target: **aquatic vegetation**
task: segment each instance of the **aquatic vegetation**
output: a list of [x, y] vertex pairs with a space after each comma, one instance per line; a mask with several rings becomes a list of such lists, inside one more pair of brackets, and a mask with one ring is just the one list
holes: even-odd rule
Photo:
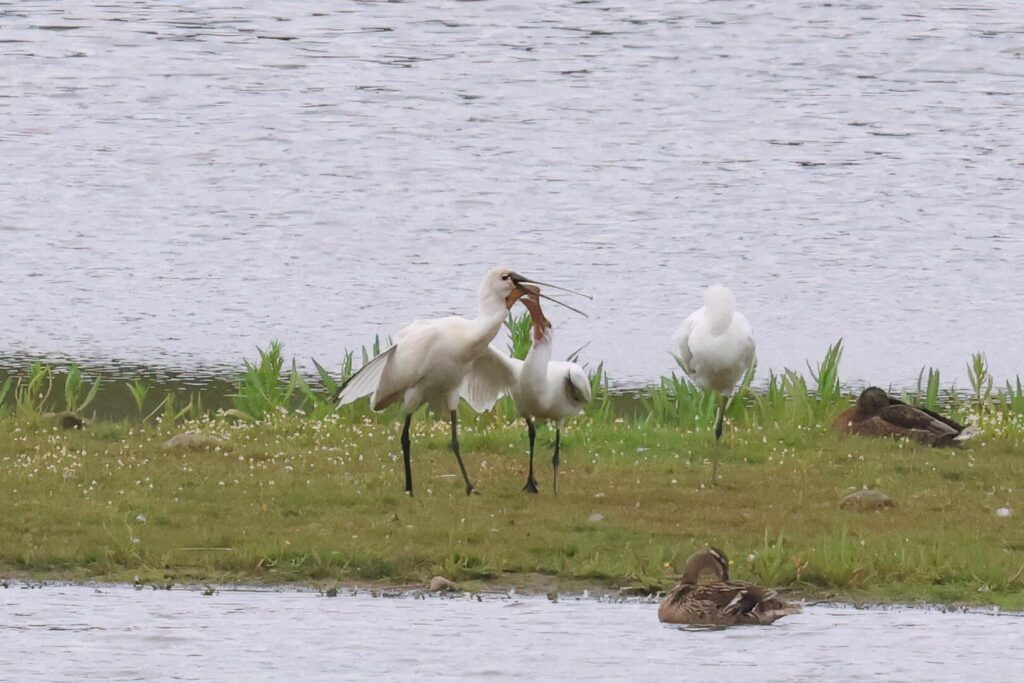
[[505, 327], [509, 334], [508, 352], [511, 357], [521, 360], [525, 359], [532, 345], [532, 320], [529, 314], [525, 312], [517, 315], [510, 312], [505, 322]]
[[68, 412], [78, 414], [83, 412], [95, 399], [101, 385], [101, 379], [97, 377], [89, 388], [85, 383], [79, 365], [71, 364], [68, 368], [64, 380], [64, 386], [63, 390], [65, 403], [64, 410]]
[[44, 410], [53, 389], [53, 372], [51, 366], [38, 362], [34, 362], [29, 366], [26, 377], [19, 375], [14, 394], [16, 414], [22, 417], [32, 417], [40, 415]]
[[975, 353], [967, 367], [968, 376], [973, 394], [974, 407], [978, 412], [983, 413], [991, 407], [994, 378], [990, 375], [988, 370], [987, 359], [983, 353]]
[[151, 387], [148, 383], [140, 379], [136, 378], [130, 382], [126, 382], [125, 386], [131, 397], [136, 407], [138, 416], [141, 420], [144, 415], [144, 404]]
[[299, 378], [294, 358], [290, 372], [286, 374], [282, 372], [284, 364], [283, 345], [277, 341], [271, 341], [266, 350], [258, 349], [260, 360], [256, 363], [244, 360], [245, 369], [239, 381], [237, 393], [231, 397], [235, 407], [230, 413], [235, 416], [250, 421], [259, 421], [272, 412], [289, 409], [299, 384]]
[[0, 385], [0, 413], [2, 413], [4, 405], [5, 400], [11, 389], [13, 384], [13, 379], [9, 377]]

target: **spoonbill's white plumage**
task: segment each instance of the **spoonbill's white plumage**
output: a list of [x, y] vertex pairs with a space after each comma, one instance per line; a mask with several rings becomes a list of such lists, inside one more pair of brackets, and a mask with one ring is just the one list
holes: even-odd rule
[[440, 415], [447, 411], [451, 422], [451, 445], [465, 482], [467, 495], [474, 490], [461, 457], [457, 432], [457, 411], [460, 395], [465, 394], [474, 407], [488, 401], [492, 404], [502, 392], [511, 388], [516, 378], [508, 364], [495, 360], [489, 345], [503, 323], [508, 311], [518, 298], [535, 289], [526, 279], [507, 268], [496, 268], [486, 274], [479, 288], [479, 306], [476, 318], [468, 319], [454, 316], [414, 322], [399, 332], [394, 345], [365, 364], [338, 392], [338, 405], [344, 405], [370, 393], [372, 410], [379, 411], [400, 401], [405, 415], [401, 439], [405, 469], [406, 493], [412, 494], [412, 485], [409, 432], [412, 414], [425, 403]]
[[528, 477], [523, 490], [532, 493], [538, 493], [533, 469], [534, 449], [536, 434], [534, 419], [551, 420], [555, 426], [555, 442], [552, 460], [553, 476], [553, 492], [557, 493], [557, 475], [560, 462], [560, 429], [563, 418], [580, 414], [592, 397], [590, 381], [582, 367], [572, 361], [552, 361], [553, 335], [550, 322], [544, 317], [539, 300], [531, 293], [522, 299], [532, 316], [533, 343], [524, 362], [512, 358], [516, 379], [511, 390], [519, 413], [527, 422], [530, 445], [530, 455]]
[[[743, 314], [737, 311], [735, 297], [727, 287], [717, 284], [706, 288], [704, 306], [690, 314], [672, 337], [678, 351], [677, 360], [684, 371], [698, 386], [716, 392], [718, 396], [715, 424], [715, 438], [720, 439], [723, 429], [724, 415], [728, 400], [736, 384], [753, 364], [755, 355], [755, 344], [749, 322]], [[713, 481], [717, 478], [717, 457], [714, 462]]]

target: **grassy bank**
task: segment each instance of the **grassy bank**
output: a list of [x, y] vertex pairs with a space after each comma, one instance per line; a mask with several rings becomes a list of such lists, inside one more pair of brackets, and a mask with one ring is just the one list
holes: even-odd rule
[[[986, 603], [1024, 609], [1024, 531], [1018, 517], [999, 517], [999, 507], [1024, 513], [1022, 426], [1011, 413], [994, 417], [985, 434], [966, 450], [934, 450], [903, 443], [836, 437], [818, 427], [747, 426], [730, 431], [719, 447], [723, 465], [720, 485], [708, 487], [713, 441], [707, 433], [639, 420], [579, 419], [566, 430], [558, 497], [550, 495], [549, 451], [541, 450], [541, 496], [524, 495], [525, 431], [500, 415], [465, 416], [462, 446], [481, 496], [465, 497], [442, 423], [415, 422], [413, 462], [416, 498], [403, 496], [399, 425], [394, 416], [332, 415], [320, 420], [283, 412], [256, 423], [225, 417], [205, 417], [188, 424], [120, 422], [61, 432], [40, 419], [0, 417], [0, 574], [152, 582], [421, 582], [438, 573], [460, 581], [533, 584], [540, 575], [551, 586], [579, 585], [669, 587], [687, 555], [705, 542], [721, 546], [733, 559], [735, 576], [810, 594], [848, 599]], [[838, 509], [841, 496], [861, 487], [881, 487], [899, 503], [895, 510], [866, 513]], [[164, 450], [160, 443], [185, 428], [218, 436], [224, 444], [213, 448]]]
[[[827, 427], [854, 395], [840, 380], [841, 343], [830, 348], [807, 376], [786, 369], [755, 388], [749, 372], [729, 409], [726, 437], [716, 446], [710, 432], [714, 397], [673, 374], [636, 395], [615, 395], [600, 365], [589, 371], [595, 400], [565, 431], [559, 497], [550, 495], [550, 440], [544, 430], [538, 443], [541, 496], [523, 495], [527, 440], [510, 398], [485, 415], [462, 410], [462, 448], [480, 495], [467, 498], [448, 445], [448, 426], [416, 416], [413, 438], [414, 499], [404, 496], [398, 412], [370, 414], [363, 402], [336, 410], [329, 397], [354, 367], [381, 349], [379, 340], [332, 372], [317, 365], [318, 377], [302, 377], [274, 343], [240, 371], [227, 396], [155, 386], [142, 379], [108, 384], [74, 366], [58, 369], [38, 362], [0, 381], [0, 575], [151, 582], [338, 582], [419, 583], [438, 573], [468, 584], [513, 584], [545, 589], [582, 586], [668, 588], [693, 549], [713, 542], [731, 555], [734, 576], [817, 596], [869, 600], [986, 603], [1024, 609], [1024, 453], [1024, 391], [1020, 378], [997, 385], [980, 353], [968, 363], [969, 388], [943, 387], [937, 371], [922, 370], [917, 387], [900, 393], [909, 402], [945, 411], [982, 429], [963, 449], [929, 449], [908, 443], [835, 437]], [[881, 488], [896, 500], [896, 509], [869, 513], [838, 509], [841, 496], [861, 488]], [[219, 438], [209, 447], [165, 449], [162, 442], [186, 430]], [[524, 357], [530, 340], [527, 320], [510, 320], [512, 354]], [[84, 418], [98, 402], [107, 407], [85, 430], [60, 430], [70, 412]], [[722, 481], [711, 488], [709, 460], [717, 454], [722, 461]]]

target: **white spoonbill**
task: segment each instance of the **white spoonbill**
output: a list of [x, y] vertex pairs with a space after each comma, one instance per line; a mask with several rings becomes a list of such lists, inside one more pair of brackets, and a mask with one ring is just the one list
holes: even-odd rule
[[[754, 361], [755, 347], [750, 324], [746, 317], [736, 310], [736, 302], [732, 291], [722, 285], [716, 284], [706, 288], [704, 306], [692, 313], [674, 334], [673, 339], [678, 348], [677, 362], [697, 385], [718, 394], [715, 424], [716, 441], [721, 438], [728, 399], [736, 384]], [[717, 456], [714, 462], [712, 481], [717, 479]]]
[[451, 423], [451, 446], [465, 482], [467, 495], [474, 491], [460, 453], [457, 430], [457, 411], [460, 395], [496, 398], [513, 384], [514, 376], [506, 364], [493, 361], [493, 356], [487, 353], [489, 344], [500, 328], [509, 308], [524, 294], [537, 291], [536, 285], [508, 268], [494, 268], [485, 275], [479, 289], [479, 306], [477, 315], [472, 320], [454, 316], [414, 322], [399, 332], [394, 345], [368, 362], [342, 386], [337, 397], [338, 405], [344, 405], [371, 393], [371, 409], [378, 411], [401, 401], [405, 417], [401, 438], [404, 461], [406, 494], [413, 495], [409, 433], [412, 415], [421, 405], [428, 404], [439, 415], [448, 410]]
[[552, 460], [553, 474], [553, 492], [557, 494], [557, 477], [560, 460], [560, 433], [561, 423], [564, 418], [580, 414], [592, 397], [590, 381], [584, 370], [576, 363], [569, 361], [551, 361], [553, 338], [550, 322], [545, 318], [537, 294], [531, 293], [520, 299], [529, 311], [532, 319], [533, 342], [525, 360], [507, 359], [512, 365], [516, 379], [512, 387], [512, 394], [519, 412], [527, 423], [530, 446], [530, 453], [528, 477], [523, 490], [530, 493], [538, 493], [533, 467], [536, 432], [534, 419], [551, 420], [555, 427], [555, 442]]

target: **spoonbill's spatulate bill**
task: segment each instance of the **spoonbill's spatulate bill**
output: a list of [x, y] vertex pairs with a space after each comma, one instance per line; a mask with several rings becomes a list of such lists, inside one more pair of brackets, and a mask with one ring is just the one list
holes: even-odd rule
[[[699, 386], [718, 393], [715, 423], [716, 442], [722, 435], [725, 411], [729, 397], [737, 383], [754, 362], [755, 346], [750, 325], [746, 317], [736, 310], [735, 296], [727, 287], [715, 284], [706, 289], [704, 306], [690, 314], [673, 336], [678, 352], [676, 359], [686, 374]], [[717, 453], [714, 461], [712, 481], [717, 479]]]
[[344, 405], [369, 394], [372, 410], [379, 411], [400, 402], [405, 416], [401, 439], [405, 471], [405, 490], [409, 495], [413, 493], [409, 434], [412, 414], [426, 403], [439, 415], [447, 411], [451, 422], [451, 446], [464, 479], [467, 495], [474, 491], [459, 450], [457, 422], [457, 411], [460, 395], [466, 396], [470, 403], [493, 402], [514, 383], [514, 376], [508, 364], [494, 359], [487, 351], [512, 305], [522, 296], [538, 290], [528, 279], [507, 268], [495, 268], [485, 275], [479, 289], [479, 305], [476, 317], [471, 319], [454, 316], [414, 322], [399, 332], [394, 345], [365, 364], [338, 392], [338, 405]]

